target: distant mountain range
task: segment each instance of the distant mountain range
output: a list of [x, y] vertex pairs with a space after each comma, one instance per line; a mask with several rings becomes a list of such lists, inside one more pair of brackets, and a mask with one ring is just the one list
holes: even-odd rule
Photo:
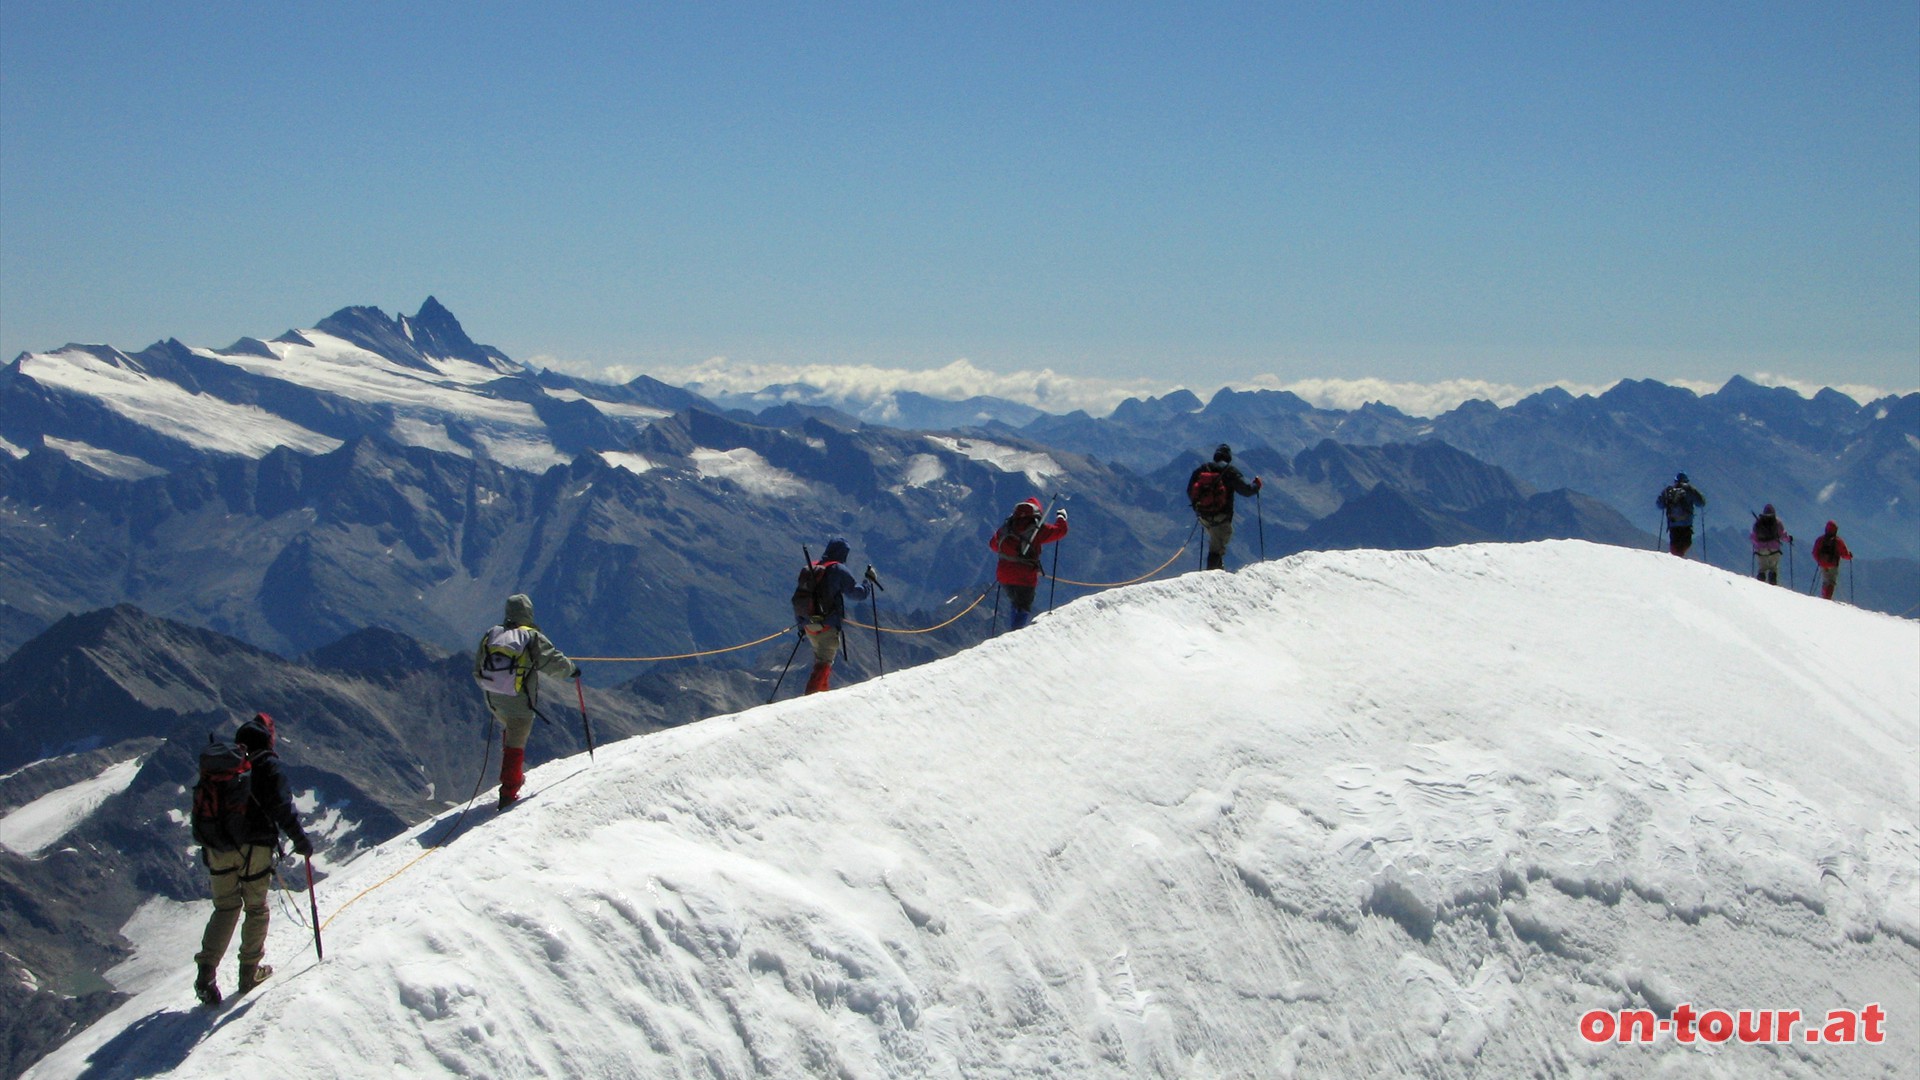
[[[901, 394], [863, 420], [794, 387], [717, 401], [645, 377], [617, 386], [533, 370], [472, 339], [431, 297], [413, 317], [347, 307], [309, 328], [211, 350], [165, 340], [133, 354], [94, 344], [20, 355], [0, 376], [0, 656], [0, 814], [122, 767], [128, 780], [48, 850], [0, 852], [0, 950], [25, 972], [8, 1001], [14, 1045], [45, 1046], [51, 1030], [110, 1001], [87, 977], [122, 951], [116, 932], [142, 897], [199, 895], [178, 812], [197, 742], [255, 709], [286, 712], [294, 783], [337, 814], [327, 833], [331, 858], [394, 832], [472, 791], [482, 716], [466, 671], [468, 650], [511, 592], [531, 592], [545, 630], [574, 656], [667, 660], [586, 665], [608, 739], [764, 701], [792, 648], [786, 599], [803, 554], [842, 534], [887, 587], [860, 617], [915, 634], [850, 634], [842, 681], [950, 655], [996, 631], [988, 536], [1015, 501], [1037, 493], [1071, 512], [1054, 602], [1091, 591], [1072, 582], [1132, 581], [1179, 553], [1168, 574], [1198, 564], [1185, 475], [1222, 440], [1266, 486], [1242, 515], [1228, 567], [1303, 550], [1573, 537], [1640, 547], [1654, 543], [1653, 495], [1676, 468], [1690, 470], [1711, 497], [1708, 545], [1740, 560], [1745, 504], [1771, 500], [1808, 541], [1826, 516], [1841, 517], [1858, 550], [1915, 556], [1914, 506], [1920, 498], [1920, 394], [1861, 407], [1834, 393], [1807, 399], [1737, 380], [1708, 395], [1627, 382], [1594, 399], [1542, 393], [1506, 410], [1475, 402], [1428, 421], [1376, 405], [1348, 412], [1316, 409], [1290, 393], [1223, 391], [1204, 404], [1189, 393], [1125, 403], [1110, 417], [1044, 415], [988, 399], [951, 403]], [[1920, 562], [1878, 562], [1864, 601], [1894, 611], [1920, 598]], [[578, 733], [565, 724], [535, 734], [537, 754], [578, 750]]]

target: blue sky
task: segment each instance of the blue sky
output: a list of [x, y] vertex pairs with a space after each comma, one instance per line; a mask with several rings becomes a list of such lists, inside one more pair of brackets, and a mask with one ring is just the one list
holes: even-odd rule
[[1198, 385], [1309, 378], [1603, 383], [1625, 376], [1722, 381], [1733, 373], [1904, 390], [1920, 386], [1920, 4], [1898, 3], [732, 5], [351, 3], [147, 5], [0, 0], [0, 357], [77, 340], [137, 348], [167, 336], [206, 346], [307, 325], [348, 303], [409, 312], [435, 294], [481, 339], [522, 360], [633, 372], [706, 362], [937, 368], [963, 358], [980, 369]]

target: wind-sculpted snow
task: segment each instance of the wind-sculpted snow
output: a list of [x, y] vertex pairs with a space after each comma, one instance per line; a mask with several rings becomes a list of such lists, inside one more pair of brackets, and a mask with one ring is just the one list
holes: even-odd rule
[[[211, 1031], [190, 1018], [190, 959], [32, 1075], [126, 1074], [177, 1061], [181, 1078], [267, 1071], [277, 1076], [1274, 1076], [1899, 1075], [1920, 1051], [1920, 838], [1913, 812], [1920, 795], [1920, 627], [1646, 552], [1552, 542], [1398, 553], [1326, 552], [1095, 595], [958, 656], [858, 686], [626, 742], [537, 770], [530, 802], [504, 816], [476, 808], [458, 839], [344, 910], [449, 828], [442, 818], [352, 864], [322, 885], [328, 960], [316, 965], [294, 926], [277, 925], [271, 953], [282, 974]], [[1801, 1009], [1810, 1017], [1878, 1002], [1887, 1012], [1884, 1045], [1587, 1044], [1578, 1025], [1589, 1009]]]

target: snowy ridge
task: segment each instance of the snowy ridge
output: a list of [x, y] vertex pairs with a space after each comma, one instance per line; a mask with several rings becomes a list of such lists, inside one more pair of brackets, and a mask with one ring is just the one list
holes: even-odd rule
[[[468, 456], [483, 454], [515, 469], [538, 473], [572, 458], [557, 447], [547, 420], [528, 398], [589, 409], [633, 433], [671, 412], [663, 408], [591, 398], [576, 390], [543, 391], [519, 366], [499, 357], [484, 361], [423, 353], [414, 348], [414, 325], [403, 317], [391, 332], [404, 338], [407, 355], [391, 357], [319, 328], [291, 332], [269, 343], [250, 338], [228, 350], [184, 349], [194, 362], [256, 385], [278, 384], [380, 419], [375, 425], [398, 442]], [[238, 403], [153, 373], [136, 358], [103, 346], [71, 346], [54, 352], [21, 356], [19, 373], [49, 391], [92, 401], [124, 420], [195, 451], [258, 458], [281, 445], [311, 455], [335, 450], [343, 441], [281, 414], [300, 395], [262, 394], [274, 407]], [[81, 440], [45, 440], [106, 475], [138, 478], [167, 471], [154, 463]], [[354, 317], [358, 325], [377, 325], [380, 313], [367, 309]], [[495, 384], [515, 378], [517, 389], [501, 394]]]
[[[1208, 572], [1091, 597], [961, 655], [859, 686], [625, 742], [536, 771], [531, 802], [503, 817], [476, 808], [468, 832], [337, 917], [321, 967], [284, 922], [269, 949], [282, 974], [228, 1022], [205, 1034], [174, 1014], [190, 1014], [188, 963], [29, 1074], [71, 1077], [92, 1065], [212, 1077], [263, 1069], [277, 1076], [1025, 1076], [1628, 1075], [1696, 1065], [1717, 1075], [1895, 1075], [1920, 1049], [1920, 830], [1920, 625], [1818, 601], [1650, 552], [1551, 542], [1424, 551], [1311, 553], [1232, 575]], [[1577, 1032], [1585, 1010], [1703, 1008], [1886, 1008], [1885, 1046], [1587, 1045]], [[344, 868], [321, 889], [322, 917], [417, 856], [433, 822]]]
[[20, 372], [40, 384], [96, 400], [119, 416], [193, 448], [256, 458], [281, 445], [309, 453], [323, 453], [339, 447], [340, 442], [255, 406], [235, 404], [206, 394], [194, 393], [170, 381], [152, 376], [123, 354], [112, 353], [105, 359], [96, 350], [72, 346], [52, 354], [27, 354], [20, 359]]

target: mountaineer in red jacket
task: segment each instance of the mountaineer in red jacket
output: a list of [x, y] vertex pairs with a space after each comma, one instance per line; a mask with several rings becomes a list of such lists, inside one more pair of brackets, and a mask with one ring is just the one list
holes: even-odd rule
[[1065, 537], [1069, 529], [1065, 508], [1056, 511], [1054, 523], [1043, 523], [1044, 508], [1037, 498], [1028, 498], [1015, 506], [1011, 515], [993, 535], [989, 545], [999, 556], [995, 578], [1010, 599], [1010, 629], [1018, 630], [1030, 622], [1037, 584], [1041, 573], [1041, 547]]
[[1844, 541], [1838, 536], [1837, 525], [1834, 521], [1827, 521], [1824, 534], [1812, 544], [1812, 554], [1822, 573], [1821, 592], [1823, 598], [1831, 599], [1839, 578], [1841, 560], [1851, 561], [1853, 556]]

